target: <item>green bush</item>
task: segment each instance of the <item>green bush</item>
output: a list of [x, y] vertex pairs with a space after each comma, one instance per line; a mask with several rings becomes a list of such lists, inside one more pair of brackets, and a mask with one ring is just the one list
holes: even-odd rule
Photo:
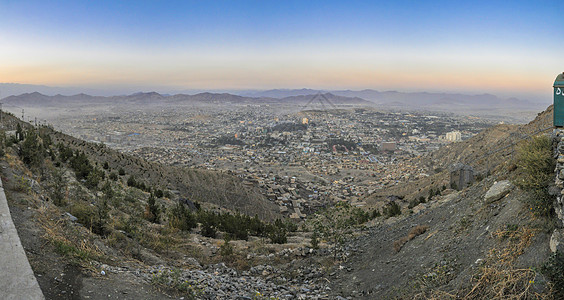
[[377, 217], [380, 217], [381, 215], [381, 213], [379, 209], [374, 209], [371, 214], [371, 218], [374, 219]]
[[319, 247], [319, 236], [318, 231], [314, 229], [311, 239], [311, 247], [314, 249], [318, 249]]
[[95, 218], [96, 212], [94, 207], [82, 202], [74, 202], [71, 207], [70, 212], [70, 213], [78, 219], [78, 223], [82, 224], [83, 225], [87, 228], [91, 228], [92, 225]]
[[115, 172], [111, 172], [109, 175], [109, 179], [114, 180], [112, 181], [117, 181], [118, 177], [116, 173]]
[[227, 257], [233, 255], [234, 252], [233, 247], [230, 243], [231, 239], [229, 235], [230, 234], [226, 234], [224, 238], [224, 242], [220, 247], [220, 255], [223, 257]]
[[554, 160], [552, 156], [552, 140], [547, 136], [537, 136], [528, 141], [522, 143], [518, 149], [516, 159], [516, 165], [518, 169], [518, 174], [513, 182], [518, 186], [529, 193], [530, 197], [527, 198], [526, 203], [530, 210], [536, 215], [548, 217], [552, 214], [553, 208], [553, 197], [549, 194], [548, 190], [554, 179]]
[[393, 217], [399, 215], [401, 215], [401, 209], [400, 205], [395, 202], [389, 202], [383, 209], [383, 215], [387, 218]]
[[277, 219], [274, 223], [269, 226], [268, 227], [268, 236], [270, 239], [272, 243], [283, 244], [287, 243], [287, 230], [285, 224], [279, 219]]
[[177, 228], [184, 231], [188, 231], [197, 226], [196, 218], [192, 212], [188, 209], [186, 207], [180, 200], [174, 206], [170, 208], [169, 213], [169, 225], [172, 227]]
[[159, 223], [160, 221], [160, 214], [161, 210], [160, 206], [156, 203], [156, 200], [153, 194], [150, 194], [149, 199], [148, 199], [145, 211], [145, 218], [149, 221], [153, 223]]
[[62, 170], [56, 168], [52, 170], [52, 181], [50, 185], [50, 194], [56, 206], [62, 206], [66, 204], [66, 199], [67, 181], [64, 175]]
[[29, 130], [26, 135], [26, 137], [22, 144], [21, 143], [20, 153], [19, 153], [22, 160], [25, 164], [31, 167], [37, 167], [41, 164], [44, 157], [45, 157], [45, 153], [43, 145], [34, 130]]

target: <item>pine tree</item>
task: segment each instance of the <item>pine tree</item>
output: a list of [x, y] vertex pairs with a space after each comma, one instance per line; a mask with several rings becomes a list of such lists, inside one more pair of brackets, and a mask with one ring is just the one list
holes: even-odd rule
[[153, 194], [150, 194], [147, 204], [145, 214], [147, 220], [153, 223], [159, 223], [160, 217], [160, 208], [156, 202], [156, 200]]

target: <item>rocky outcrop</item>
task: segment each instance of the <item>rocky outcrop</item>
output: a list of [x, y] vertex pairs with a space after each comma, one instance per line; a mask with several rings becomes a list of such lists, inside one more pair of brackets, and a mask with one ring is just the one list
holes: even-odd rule
[[564, 253], [564, 230], [560, 229], [556, 229], [553, 233], [550, 240], [550, 248], [552, 252], [560, 252]]
[[564, 129], [555, 129], [553, 133], [554, 149], [556, 161], [556, 165], [555, 172], [556, 176], [555, 180], [555, 184], [558, 189], [560, 189], [560, 193], [558, 193], [554, 204], [555, 211], [559, 220], [560, 220], [560, 225], [564, 225], [564, 165]]

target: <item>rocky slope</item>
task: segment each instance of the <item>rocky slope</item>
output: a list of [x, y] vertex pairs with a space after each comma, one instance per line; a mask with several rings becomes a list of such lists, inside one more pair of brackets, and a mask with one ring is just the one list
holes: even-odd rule
[[[535, 217], [524, 205], [530, 195], [510, 183], [517, 173], [513, 160], [514, 151], [518, 144], [533, 135], [549, 131], [552, 121], [552, 106], [527, 125], [499, 125], [484, 131], [469, 140], [444, 147], [424, 158], [432, 165], [445, 169], [454, 162], [463, 162], [471, 165], [486, 178], [461, 191], [446, 190], [426, 203], [419, 204], [411, 209], [406, 208], [408, 201], [428, 194], [428, 188], [448, 184], [448, 169], [421, 180], [378, 192], [371, 196], [368, 202], [378, 207], [385, 203], [390, 195], [398, 195], [405, 198], [402, 203], [404, 210], [401, 216], [379, 221], [371, 228], [369, 233], [350, 243], [349, 247], [358, 251], [330, 277], [332, 287], [336, 294], [365, 299], [400, 298], [477, 299], [493, 297], [494, 291], [514, 296], [520, 293], [523, 299], [545, 297], [548, 293], [545, 279], [538, 271], [551, 254], [549, 247], [550, 234], [554, 225], [542, 218]], [[518, 280], [524, 290], [512, 291], [495, 290], [491, 283], [518, 286]], [[414, 234], [414, 228], [426, 228], [422, 234]]]

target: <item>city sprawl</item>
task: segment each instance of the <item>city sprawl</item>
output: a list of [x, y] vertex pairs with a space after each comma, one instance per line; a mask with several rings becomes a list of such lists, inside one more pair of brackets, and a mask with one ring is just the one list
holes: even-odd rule
[[166, 107], [136, 109], [121, 107], [104, 112], [88, 113], [80, 116], [68, 114], [54, 122], [55, 127], [81, 138], [102, 143], [125, 152], [133, 153], [149, 160], [171, 165], [220, 170], [234, 174], [243, 179], [245, 184], [256, 186], [272, 201], [278, 205], [281, 213], [292, 218], [303, 218], [320, 207], [340, 201], [347, 201], [357, 206], [363, 206], [362, 198], [379, 189], [427, 176], [434, 171], [424, 167], [418, 162], [421, 156], [446, 144], [466, 139], [492, 125], [493, 121], [473, 117], [421, 112], [410, 113], [381, 111], [371, 108], [346, 107], [342, 109], [325, 110], [283, 105], [218, 105], [214, 106]]

